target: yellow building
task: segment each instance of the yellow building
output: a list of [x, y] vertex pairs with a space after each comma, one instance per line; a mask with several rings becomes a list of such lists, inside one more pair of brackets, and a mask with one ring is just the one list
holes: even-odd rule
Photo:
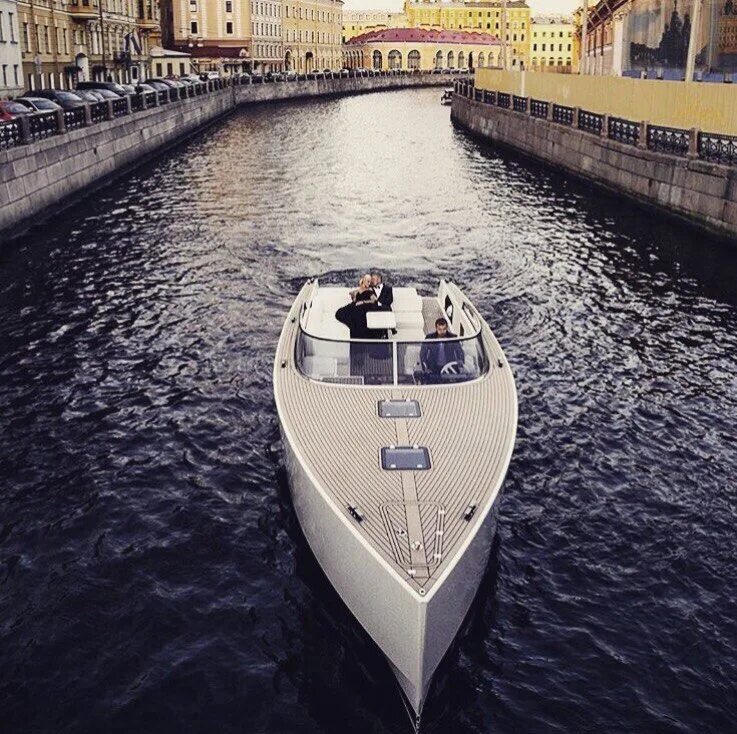
[[314, 70], [330, 69], [335, 70], [342, 68], [342, 48], [343, 4], [342, 0], [284, 0], [282, 24], [283, 33], [284, 69], [305, 73]]
[[500, 38], [505, 32], [507, 47], [507, 68], [527, 68], [529, 62], [530, 32], [530, 8], [524, 0], [508, 0], [506, 12], [506, 29], [502, 29], [502, 3], [485, 1], [449, 2], [437, 2], [405, 0], [404, 9], [407, 27], [432, 28], [451, 30], [470, 30], [492, 34]]
[[548, 71], [563, 73], [575, 73], [578, 69], [578, 60], [575, 54], [573, 19], [561, 16], [543, 17], [532, 17], [531, 25], [530, 52], [529, 57], [531, 70]]
[[373, 30], [350, 39], [344, 46], [344, 59], [350, 68], [361, 67], [386, 70], [391, 69], [413, 69], [430, 70], [436, 68], [474, 68], [498, 65], [502, 43], [494, 36], [485, 32], [454, 31], [412, 28]]
[[117, 81], [130, 81], [150, 74], [149, 48], [160, 39], [159, 5], [155, 0], [75, 0], [67, 2], [60, 0], [18, 0], [18, 16], [25, 88], [73, 88], [77, 81], [112, 77]]
[[[227, 73], [238, 70], [249, 71], [256, 65], [265, 61], [264, 50], [271, 57], [271, 49], [264, 49], [267, 37], [278, 45], [281, 39], [259, 26], [259, 44], [260, 56], [254, 54], [251, 5], [250, 0], [162, 0], [162, 11], [164, 30], [164, 46], [192, 54], [192, 65], [199, 71], [214, 70]], [[259, 8], [259, 23], [266, 22], [261, 18], [273, 12], [272, 6], [277, 6], [281, 13], [281, 3], [277, 0], [261, 0]]]
[[353, 11], [343, 10], [343, 44], [352, 38], [368, 31], [389, 28], [400, 28], [406, 26], [406, 16], [402, 13], [394, 13], [386, 11], [377, 10], [361, 11]]

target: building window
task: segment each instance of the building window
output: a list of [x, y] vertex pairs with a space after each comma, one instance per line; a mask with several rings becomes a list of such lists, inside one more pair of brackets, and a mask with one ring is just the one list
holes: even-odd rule
[[197, 0], [190, 0], [190, 12], [197, 12]]
[[190, 26], [190, 30], [191, 34], [196, 35], [198, 34], [198, 22], [196, 21], [191, 21]]
[[23, 51], [28, 53], [29, 49], [29, 30], [28, 23], [24, 21], [23, 25], [22, 42]]
[[228, 13], [232, 13], [233, 8], [232, 7], [232, 0], [226, 0], [225, 5], [225, 12]]
[[226, 34], [230, 34], [229, 35], [233, 33], [233, 25], [232, 21], [228, 21], [227, 23], [226, 21]]

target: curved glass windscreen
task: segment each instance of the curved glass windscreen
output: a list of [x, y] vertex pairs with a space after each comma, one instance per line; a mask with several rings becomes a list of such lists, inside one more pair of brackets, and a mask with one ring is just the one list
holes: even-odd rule
[[296, 362], [303, 375], [315, 380], [344, 384], [371, 385], [456, 384], [476, 379], [488, 371], [488, 361], [480, 335], [464, 338], [442, 339], [427, 339], [423, 341], [361, 340], [345, 341], [325, 339], [312, 336], [300, 329], [296, 344]]

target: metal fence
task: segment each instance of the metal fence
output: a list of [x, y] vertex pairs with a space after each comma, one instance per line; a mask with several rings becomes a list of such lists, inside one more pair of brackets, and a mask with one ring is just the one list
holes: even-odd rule
[[[331, 79], [410, 76], [433, 76], [440, 73], [444, 78], [452, 74], [456, 85], [468, 76], [457, 70], [437, 70], [344, 70], [340, 72], [314, 72], [306, 74], [284, 73], [270, 75], [238, 75], [222, 79], [214, 79], [180, 87], [135, 94], [128, 97], [91, 103], [81, 107], [63, 111], [40, 112], [27, 115], [7, 121], [0, 121], [0, 149], [8, 149], [66, 132], [145, 110], [152, 107], [182, 100], [187, 100], [234, 87], [260, 83], [264, 84]], [[465, 94], [471, 89], [471, 93], [477, 100], [488, 101], [488, 94], [480, 90], [474, 91], [473, 84], [466, 83]], [[493, 103], [497, 102], [496, 95], [492, 93]], [[511, 104], [507, 94], [507, 107]]]
[[683, 157], [697, 158], [705, 161], [729, 165], [737, 165], [737, 136], [673, 128], [634, 121], [561, 105], [542, 100], [517, 96], [491, 90], [483, 90], [481, 95], [468, 93], [471, 88], [464, 82], [458, 82], [456, 89], [462, 95], [478, 99], [481, 103], [506, 109], [535, 118], [551, 120], [558, 124], [576, 128], [580, 131], [597, 135], [628, 145], [643, 147], [654, 152]]

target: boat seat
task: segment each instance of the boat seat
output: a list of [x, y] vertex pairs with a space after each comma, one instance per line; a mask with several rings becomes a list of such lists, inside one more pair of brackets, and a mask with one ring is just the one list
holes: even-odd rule
[[394, 296], [392, 307], [393, 311], [398, 312], [415, 312], [422, 313], [422, 299], [417, 293], [416, 288], [401, 288], [393, 288]]
[[396, 312], [395, 315], [398, 329], [407, 328], [424, 329], [424, 319], [421, 312], [413, 311], [407, 311], [405, 312]]
[[313, 378], [338, 377], [338, 361], [335, 357], [321, 356], [305, 356], [302, 362], [302, 370], [308, 376]]
[[421, 328], [411, 327], [398, 327], [396, 333], [392, 335], [392, 339], [398, 341], [408, 341], [419, 342], [424, 340], [425, 334]]

